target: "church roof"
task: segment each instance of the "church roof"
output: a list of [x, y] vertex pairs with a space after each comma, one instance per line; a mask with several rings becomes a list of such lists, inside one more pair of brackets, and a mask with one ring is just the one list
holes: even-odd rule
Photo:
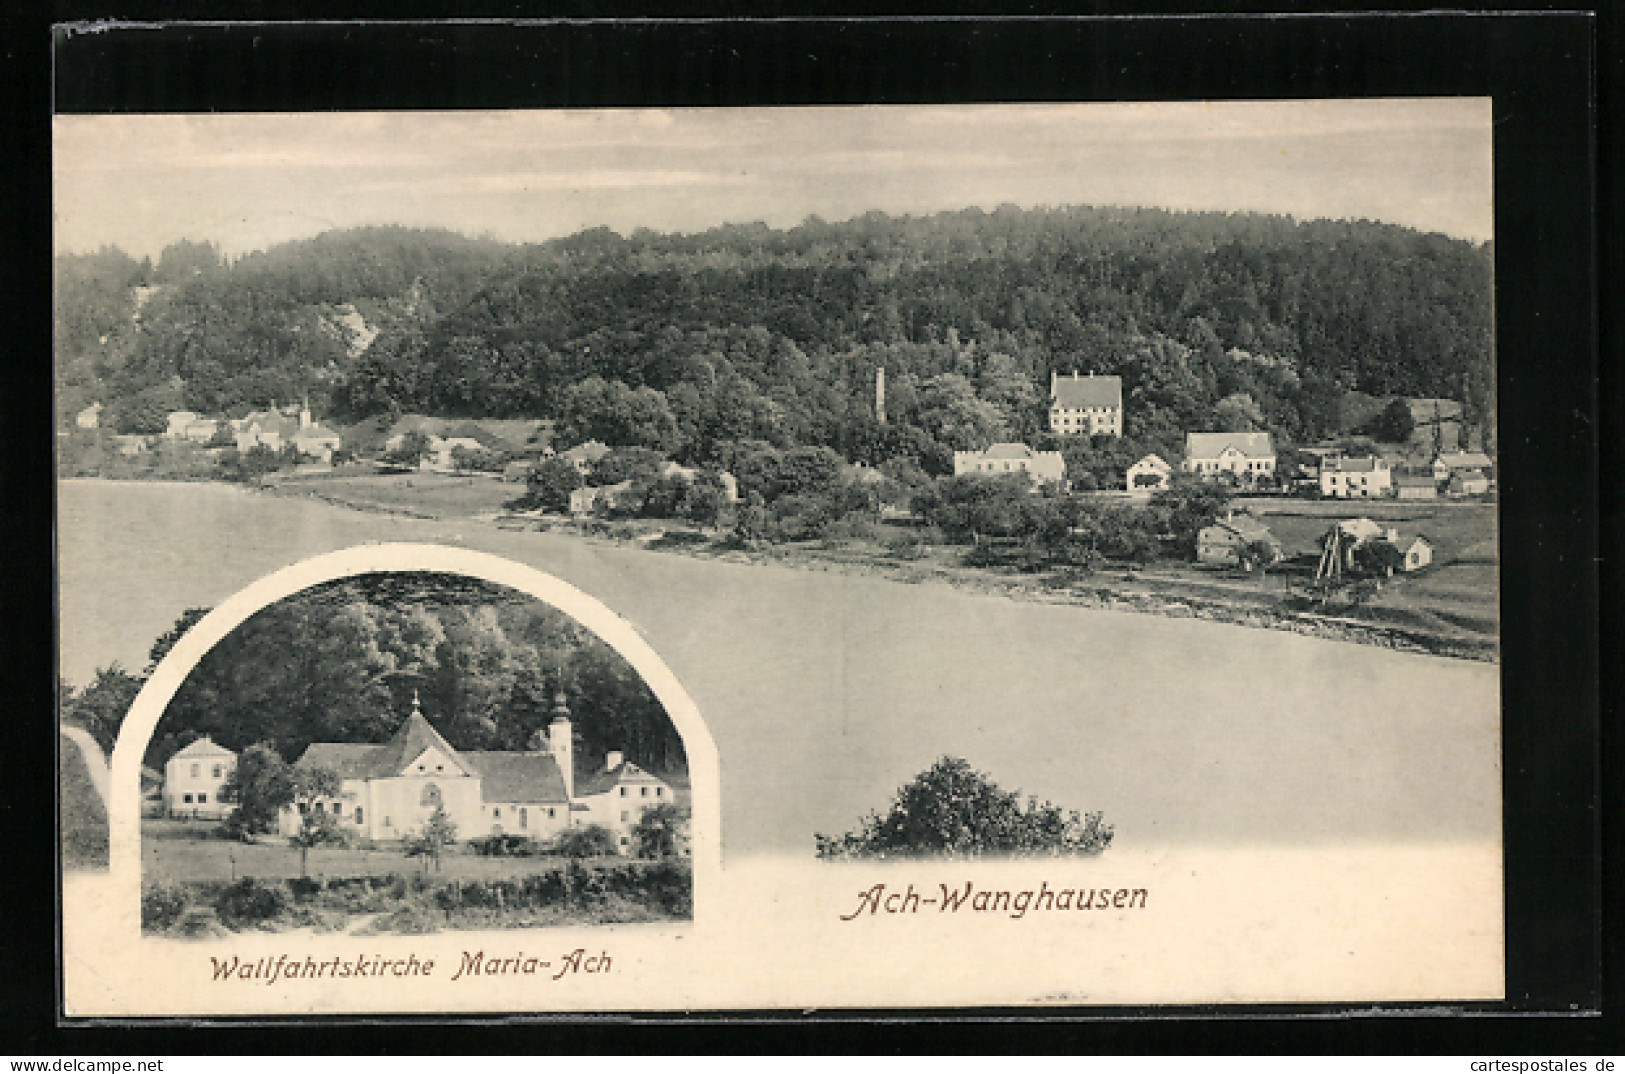
[[563, 776], [555, 759], [551, 754], [539, 752], [469, 751], [458, 755], [481, 779], [481, 797], [483, 801], [502, 803], [564, 803], [568, 801]]
[[1065, 408], [1111, 407], [1121, 408], [1122, 403], [1121, 378], [1117, 376], [1073, 376], [1056, 377], [1052, 387], [1052, 405]]
[[385, 770], [391, 775], [398, 774], [413, 760], [429, 749], [436, 749], [454, 760], [460, 756], [433, 727], [414, 704], [414, 710], [388, 742], [378, 749], [378, 754], [373, 763]]

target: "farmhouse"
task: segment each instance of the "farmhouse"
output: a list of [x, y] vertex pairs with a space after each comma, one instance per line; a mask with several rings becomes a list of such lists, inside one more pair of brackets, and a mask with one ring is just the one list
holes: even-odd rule
[[221, 801], [220, 791], [236, 764], [236, 753], [215, 743], [206, 735], [174, 754], [165, 765], [163, 784], [164, 805], [169, 815], [178, 817], [223, 818], [233, 808]]
[[1132, 491], [1151, 491], [1168, 489], [1173, 471], [1171, 465], [1156, 454], [1148, 454], [1128, 468], [1126, 472], [1126, 487]]
[[99, 427], [102, 403], [95, 402], [78, 411], [75, 417], [75, 423], [78, 428], [85, 429], [95, 429]]
[[1272, 564], [1281, 558], [1281, 546], [1267, 526], [1251, 516], [1233, 514], [1200, 530], [1198, 534], [1197, 561], [1202, 564], [1239, 566], [1247, 564], [1249, 546], [1261, 544], [1269, 548], [1268, 561], [1265, 565]]
[[1387, 495], [1391, 486], [1391, 471], [1387, 462], [1379, 456], [1356, 458], [1332, 456], [1322, 460], [1319, 477], [1321, 495], [1330, 498], [1365, 498]]
[[1243, 482], [1251, 482], [1274, 474], [1277, 458], [1268, 432], [1193, 432], [1186, 435], [1186, 457], [1182, 465], [1185, 472], [1197, 474], [1205, 480], [1228, 474]]
[[1053, 451], [1037, 451], [1025, 444], [1007, 442], [994, 444], [984, 451], [954, 451], [954, 469], [955, 477], [969, 474], [986, 475], [1026, 473], [1034, 483], [1058, 483], [1064, 480], [1065, 464], [1062, 453]]
[[1051, 432], [1060, 435], [1122, 435], [1122, 399], [1121, 378], [1116, 376], [1080, 376], [1076, 371], [1064, 378], [1052, 370], [1050, 425]]
[[1454, 470], [1450, 475], [1447, 486], [1447, 491], [1450, 496], [1460, 496], [1481, 495], [1487, 493], [1489, 488], [1489, 479], [1483, 471], [1478, 469]]
[[1493, 462], [1488, 456], [1478, 452], [1457, 452], [1440, 453], [1432, 464], [1433, 475], [1438, 482], [1445, 482], [1455, 473], [1466, 471], [1487, 471], [1493, 466]]
[[590, 440], [573, 447], [561, 453], [561, 457], [572, 464], [583, 476], [587, 475], [595, 464], [610, 453], [610, 448], [598, 440]]
[[[378, 840], [397, 840], [417, 831], [437, 808], [443, 809], [463, 839], [506, 833], [544, 839], [572, 826], [600, 824], [614, 832], [623, 851], [630, 848], [632, 830], [648, 807], [674, 802], [671, 787], [611, 750], [602, 764], [577, 783], [574, 759], [573, 728], [562, 692], [557, 696], [547, 731], [537, 731], [526, 751], [459, 751], [450, 746], [423, 715], [415, 696], [412, 711], [389, 741], [382, 744], [312, 743], [296, 763], [296, 768], [332, 770], [340, 779], [339, 796], [315, 800], [307, 808], [328, 811], [341, 829]], [[284, 808], [279, 824], [284, 834], [295, 834], [302, 823], [299, 811]]]
[[275, 409], [250, 413], [233, 424], [237, 450], [244, 453], [261, 446], [277, 452], [290, 445], [302, 453], [325, 463], [330, 463], [334, 452], [343, 444], [340, 434], [313, 421], [308, 406], [302, 406], [296, 418], [287, 417]]
[[1438, 491], [1436, 481], [1430, 474], [1396, 473], [1392, 476], [1396, 497], [1401, 500], [1421, 500], [1436, 499]]

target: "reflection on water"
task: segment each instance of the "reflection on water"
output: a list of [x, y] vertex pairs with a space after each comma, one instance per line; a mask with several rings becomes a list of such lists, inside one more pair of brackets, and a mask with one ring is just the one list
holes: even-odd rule
[[1499, 840], [1498, 675], [1496, 667], [1219, 624], [1014, 601], [952, 589], [769, 566], [734, 564], [477, 525], [379, 515], [215, 485], [66, 482], [60, 493], [61, 672], [76, 685], [113, 660], [140, 669], [152, 642], [187, 607], [215, 604], [260, 576], [308, 556], [369, 541], [412, 541], [460, 545], [518, 560], [557, 575], [603, 601], [637, 626], [683, 682], [711, 726], [722, 761], [725, 853], [812, 853], [812, 833], [843, 831], [942, 754], [962, 755], [1002, 784], [1072, 807], [1104, 810], [1121, 846], [1203, 841]]

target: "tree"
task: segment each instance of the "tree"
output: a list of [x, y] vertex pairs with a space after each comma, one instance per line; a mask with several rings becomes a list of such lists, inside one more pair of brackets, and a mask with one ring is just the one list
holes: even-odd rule
[[1214, 407], [1214, 416], [1220, 431], [1231, 432], [1250, 432], [1261, 428], [1264, 423], [1264, 417], [1257, 403], [1250, 394], [1238, 392], [1221, 399]]
[[1113, 830], [1098, 813], [1082, 815], [1033, 798], [1022, 801], [1019, 794], [1002, 790], [985, 774], [974, 769], [962, 758], [944, 757], [898, 791], [886, 815], [870, 814], [856, 831], [837, 837], [815, 835], [817, 855], [822, 858], [951, 857], [978, 857], [988, 855], [1091, 855], [1101, 853], [1111, 841]]
[[211, 609], [204, 607], [195, 607], [184, 610], [173, 626], [157, 639], [149, 651], [149, 662], [146, 669], [146, 674], [150, 675], [185, 633], [198, 623]]
[[421, 430], [414, 429], [405, 433], [397, 447], [386, 452], [383, 457], [385, 461], [396, 465], [417, 468], [423, 459], [433, 453], [432, 438]]
[[1212, 524], [1225, 510], [1231, 498], [1231, 492], [1222, 485], [1197, 481], [1178, 481], [1167, 489], [1155, 493], [1149, 506], [1161, 523], [1165, 532], [1173, 538], [1184, 555], [1194, 556], [1200, 530]]
[[403, 840], [406, 855], [421, 858], [425, 873], [431, 860], [437, 873], [441, 868], [441, 857], [445, 847], [455, 842], [458, 830], [440, 804], [435, 809], [417, 832]]
[[687, 844], [688, 836], [688, 812], [673, 803], [662, 803], [644, 811], [631, 833], [638, 855], [647, 858], [660, 858], [676, 856], [682, 853]]
[[1392, 543], [1386, 540], [1373, 540], [1365, 541], [1356, 546], [1353, 552], [1353, 564], [1357, 572], [1366, 577], [1378, 578], [1390, 576], [1404, 565], [1404, 554]]
[[308, 875], [308, 852], [314, 847], [332, 844], [342, 844], [345, 840], [332, 814], [320, 808], [308, 808], [303, 815], [299, 830], [290, 838], [290, 842], [300, 850], [301, 877]]
[[1242, 569], [1248, 572], [1258, 569], [1266, 570], [1278, 560], [1279, 554], [1277, 547], [1269, 541], [1259, 538], [1247, 542], [1238, 552], [1238, 562]]
[[242, 751], [221, 788], [220, 800], [236, 806], [228, 820], [228, 826], [246, 835], [268, 832], [276, 827], [281, 809], [293, 802], [295, 793], [293, 770], [269, 742], [258, 742]]
[[126, 672], [116, 664], [98, 669], [91, 683], [76, 696], [63, 700], [63, 716], [80, 724], [97, 742], [106, 753], [112, 750], [124, 719], [144, 683], [144, 679]]
[[1372, 435], [1378, 440], [1385, 443], [1403, 443], [1408, 441], [1413, 434], [1415, 423], [1410, 407], [1404, 398], [1395, 398], [1373, 420], [1369, 428]]
[[548, 459], [533, 467], [527, 479], [527, 493], [507, 505], [521, 510], [536, 509], [564, 512], [569, 510], [571, 493], [583, 486], [583, 478], [577, 468], [566, 459], [556, 457]]

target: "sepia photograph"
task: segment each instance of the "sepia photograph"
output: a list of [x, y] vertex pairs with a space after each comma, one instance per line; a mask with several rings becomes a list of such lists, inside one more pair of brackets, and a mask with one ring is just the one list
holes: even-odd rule
[[[154, 998], [67, 961], [70, 1014], [1496, 1000], [1505, 996], [1493, 147], [1488, 97], [436, 112], [57, 115], [53, 126], [64, 949], [104, 942], [190, 967], [196, 981]], [[209, 944], [443, 937], [484, 929], [529, 937], [601, 926], [624, 938], [613, 975], [567, 997], [458, 993], [449, 978], [398, 994], [228, 993]], [[330, 553], [396, 543], [495, 556], [563, 580], [623, 618], [691, 695], [717, 754], [720, 874], [701, 917], [690, 862], [691, 744], [617, 649], [555, 607], [436, 565], [327, 579], [254, 611], [161, 691], [159, 671], [180, 639], [245, 586]], [[139, 928], [126, 936], [75, 918], [140, 886]], [[131, 706], [172, 689], [150, 736], [132, 738]], [[119, 877], [119, 826], [139, 827], [139, 882]], [[660, 945], [670, 923], [694, 926], [684, 949]], [[446, 978], [474, 948], [438, 954]]]

